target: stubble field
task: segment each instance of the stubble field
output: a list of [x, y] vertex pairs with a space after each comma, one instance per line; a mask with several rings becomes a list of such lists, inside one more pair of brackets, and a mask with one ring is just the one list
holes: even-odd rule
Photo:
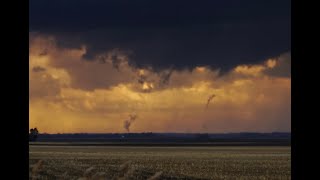
[[29, 175], [30, 179], [116, 179], [218, 179], [291, 179], [291, 147], [257, 147], [251, 146], [221, 147], [157, 147], [109, 146], [37, 146], [29, 145], [29, 162], [30, 166]]

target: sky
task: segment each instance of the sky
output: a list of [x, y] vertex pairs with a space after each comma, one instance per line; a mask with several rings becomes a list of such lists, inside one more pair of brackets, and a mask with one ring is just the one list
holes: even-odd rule
[[215, 1], [150, 1], [138, 0], [134, 1], [116, 0], [105, 1], [91, 0], [71, 0], [67, 1], [29, 0], [29, 126], [38, 128], [41, 132], [54, 133], [77, 133], [81, 132], [98, 133], [139, 132], [208, 132], [212, 133], [231, 132], [260, 132], [291, 131], [291, 2], [286, 0], [280, 1], [219, 0]]

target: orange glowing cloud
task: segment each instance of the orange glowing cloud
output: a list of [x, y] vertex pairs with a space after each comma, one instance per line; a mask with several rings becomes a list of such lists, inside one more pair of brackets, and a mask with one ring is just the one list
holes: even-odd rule
[[273, 68], [277, 65], [277, 61], [273, 59], [270, 59], [266, 61], [266, 66], [269, 68]]
[[[197, 67], [192, 70], [163, 70], [163, 72], [156, 72], [149, 68], [138, 69], [129, 65], [128, 60], [125, 54], [120, 54], [122, 59], [116, 66], [110, 57], [113, 52], [107, 52], [103, 55], [103, 63], [97, 60], [92, 62], [84, 61], [82, 57], [86, 50], [85, 46], [79, 49], [58, 49], [53, 38], [39, 37], [31, 42], [30, 47], [29, 66], [29, 83], [30, 87], [29, 102], [29, 125], [38, 127], [42, 132], [54, 133], [61, 132], [125, 132], [123, 121], [127, 119], [130, 114], [137, 114], [138, 118], [133, 122], [130, 128], [131, 132], [153, 131], [158, 132], [228, 132], [251, 131], [291, 131], [291, 76], [276, 76], [280, 70], [287, 68], [287, 56], [272, 60], [268, 60], [261, 64], [251, 65], [239, 65], [223, 76], [219, 76], [219, 70], [211, 69], [207, 67]], [[208, 98], [212, 94], [216, 95], [208, 108], [204, 108]], [[35, 66], [39, 70], [34, 71]]]

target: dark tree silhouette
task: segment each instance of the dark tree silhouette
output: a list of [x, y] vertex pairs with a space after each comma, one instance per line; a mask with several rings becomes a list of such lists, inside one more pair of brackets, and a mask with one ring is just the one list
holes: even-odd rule
[[39, 133], [37, 129], [38, 128], [32, 128], [31, 130], [30, 128], [29, 141], [36, 141], [38, 136], [38, 132]]
[[29, 141], [33, 141], [33, 135], [34, 129], [32, 129], [34, 128], [30, 129], [29, 137]]

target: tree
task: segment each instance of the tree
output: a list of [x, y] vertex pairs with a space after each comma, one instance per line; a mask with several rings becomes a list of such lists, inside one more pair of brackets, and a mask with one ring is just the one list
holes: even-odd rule
[[32, 128], [31, 130], [30, 128], [29, 141], [36, 141], [39, 133], [37, 129], [38, 128]]

